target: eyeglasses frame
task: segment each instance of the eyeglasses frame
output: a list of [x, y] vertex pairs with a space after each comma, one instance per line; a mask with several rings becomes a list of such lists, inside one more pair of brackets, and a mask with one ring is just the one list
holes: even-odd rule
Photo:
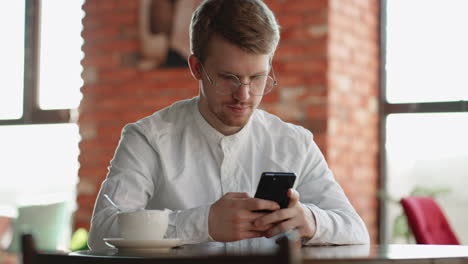
[[[233, 74], [225, 74], [227, 75], [235, 77], [238, 81], [239, 85], [236, 89], [231, 91], [231, 93], [222, 93], [217, 89], [216, 88], [216, 81], [211, 78], [205, 69], [205, 68], [202, 62], [200, 60], [199, 64], [200, 63], [201, 67], [207, 78], [210, 84], [214, 87], [215, 87], [215, 91], [220, 94], [227, 95], [231, 95], [237, 91], [242, 85], [249, 85], [250, 88], [250, 86], [252, 82], [252, 80], [248, 83], [244, 83], [240, 81], [239, 77]], [[272, 73], [272, 77], [268, 74], [264, 75], [258, 75], [251, 79], [257, 78], [255, 77], [260, 76], [265, 76], [270, 78], [273, 80], [273, 84], [271, 89], [267, 92], [262, 94], [256, 94], [252, 93], [251, 89], [249, 88], [249, 94], [253, 95], [254, 96], [263, 96], [269, 93], [276, 87], [278, 83], [274, 72], [273, 66], [270, 61], [270, 72]]]

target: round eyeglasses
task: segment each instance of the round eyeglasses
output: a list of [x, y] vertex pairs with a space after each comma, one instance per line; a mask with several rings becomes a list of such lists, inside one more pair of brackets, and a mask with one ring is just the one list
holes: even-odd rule
[[242, 83], [239, 78], [235, 75], [231, 74], [224, 74], [220, 75], [217, 79], [213, 79], [209, 76], [204, 67], [202, 63], [200, 63], [201, 67], [207, 78], [210, 84], [214, 87], [216, 92], [223, 95], [230, 95], [234, 93], [238, 90], [241, 85], [249, 85], [249, 94], [256, 96], [262, 96], [269, 93], [277, 84], [276, 78], [274, 72], [272, 65], [271, 70], [273, 77], [266, 75], [259, 75], [252, 77], [249, 83]]

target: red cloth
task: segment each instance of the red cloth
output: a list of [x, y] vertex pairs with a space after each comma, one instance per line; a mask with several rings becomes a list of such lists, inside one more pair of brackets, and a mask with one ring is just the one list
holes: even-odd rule
[[407, 218], [408, 223], [418, 244], [430, 244], [461, 245], [451, 228], [444, 214], [434, 199], [430, 197], [407, 197], [400, 200]]

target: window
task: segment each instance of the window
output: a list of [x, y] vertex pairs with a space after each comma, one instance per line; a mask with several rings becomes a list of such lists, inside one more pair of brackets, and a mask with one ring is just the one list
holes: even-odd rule
[[5, 56], [0, 62], [0, 71], [2, 74], [2, 78], [5, 83], [0, 91], [0, 119], [19, 119], [23, 114], [23, 79], [24, 57], [24, 48], [18, 48], [19, 44], [24, 43], [24, 1], [13, 1], [8, 11], [4, 8], [0, 17], [0, 29], [4, 36], [9, 36], [10, 41], [2, 41], [0, 44], [1, 50], [8, 51], [3, 53]]
[[[468, 204], [468, 196], [462, 187], [468, 184], [466, 174], [468, 170], [468, 77], [468, 36], [465, 32], [468, 27], [468, 17], [464, 14], [468, 8], [468, 2], [461, 0], [436, 1], [418, 0], [407, 1], [401, 0], [382, 1], [382, 71], [382, 148], [384, 152], [382, 156], [382, 187], [392, 197], [398, 199], [409, 194], [417, 187], [433, 190], [444, 188], [450, 192], [438, 199], [462, 243], [468, 243], [468, 233], [462, 220], [468, 218], [468, 213], [465, 209]], [[381, 208], [383, 224], [381, 230], [382, 238], [380, 243], [406, 243], [407, 241], [392, 237], [393, 222], [400, 209], [394, 204], [385, 204]]]
[[[84, 1], [42, 0], [22, 0], [9, 3], [7, 8], [2, 9], [0, 19], [0, 29], [9, 41], [0, 41], [0, 48], [6, 56], [0, 63], [3, 84], [0, 90], [0, 159], [3, 163], [0, 167], [0, 215], [18, 216], [16, 208], [30, 205], [63, 202], [68, 205], [69, 219], [75, 207], [76, 187], [78, 180], [79, 129], [73, 118], [81, 98], [80, 88], [82, 85], [80, 61], [83, 55], [81, 48], [83, 41], [81, 37], [83, 11], [81, 7]], [[59, 239], [64, 243], [68, 243], [71, 226], [68, 226], [68, 239]], [[64, 248], [68, 245], [62, 244], [57, 248]]]

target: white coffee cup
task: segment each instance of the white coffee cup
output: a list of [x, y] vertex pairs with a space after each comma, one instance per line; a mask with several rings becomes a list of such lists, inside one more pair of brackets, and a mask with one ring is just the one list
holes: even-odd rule
[[117, 219], [119, 234], [121, 238], [132, 240], [158, 240], [163, 239], [168, 227], [169, 217], [169, 210], [140, 210], [132, 212], [121, 212], [117, 215]]

